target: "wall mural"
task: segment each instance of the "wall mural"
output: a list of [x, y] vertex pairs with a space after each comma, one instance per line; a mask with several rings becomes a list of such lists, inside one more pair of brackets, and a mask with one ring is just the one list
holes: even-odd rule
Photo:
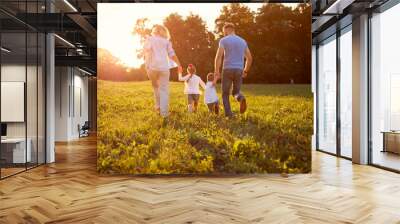
[[311, 7], [307, 4], [246, 3], [98, 3], [98, 169], [99, 173], [148, 174], [229, 174], [252, 173], [306, 173], [311, 171], [311, 137], [313, 130], [313, 100], [311, 90]]

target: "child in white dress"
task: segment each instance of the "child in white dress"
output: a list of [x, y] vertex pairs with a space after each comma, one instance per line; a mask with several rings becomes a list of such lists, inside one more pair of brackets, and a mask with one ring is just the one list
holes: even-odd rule
[[214, 113], [217, 114], [219, 113], [219, 101], [214, 81], [214, 75], [213, 73], [209, 73], [207, 76], [207, 82], [205, 86], [204, 101], [205, 103], [208, 107], [209, 111]]

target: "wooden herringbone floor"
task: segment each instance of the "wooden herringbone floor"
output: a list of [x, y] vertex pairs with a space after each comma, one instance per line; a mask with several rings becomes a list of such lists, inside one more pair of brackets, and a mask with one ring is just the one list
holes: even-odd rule
[[96, 173], [96, 151], [94, 138], [88, 138], [81, 141], [57, 145], [57, 163], [40, 167], [7, 179], [0, 182], [0, 223], [179, 223], [374, 223], [400, 223], [400, 175], [384, 171], [373, 167], [353, 165], [348, 161], [317, 152], [313, 154], [313, 174], [294, 175], [287, 178], [276, 175], [207, 178], [207, 177], [162, 177], [153, 178], [122, 176], [101, 176]]

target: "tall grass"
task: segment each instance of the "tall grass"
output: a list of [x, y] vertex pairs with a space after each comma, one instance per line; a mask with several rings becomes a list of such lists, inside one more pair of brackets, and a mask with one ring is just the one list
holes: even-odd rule
[[[310, 172], [311, 166], [311, 143], [313, 106], [311, 90], [309, 85], [269, 85], [245, 84], [242, 89], [249, 105], [247, 113], [227, 120], [222, 114], [217, 116], [209, 113], [201, 98], [201, 104], [198, 112], [193, 114], [186, 113], [186, 98], [183, 92], [183, 83], [170, 83], [170, 115], [168, 121], [164, 122], [153, 110], [153, 94], [150, 82], [120, 82], [98, 81], [98, 171], [104, 173], [147, 174], [195, 174], [218, 173], [275, 173], [279, 172], [298, 173]], [[238, 104], [231, 99], [233, 111], [238, 113]]]

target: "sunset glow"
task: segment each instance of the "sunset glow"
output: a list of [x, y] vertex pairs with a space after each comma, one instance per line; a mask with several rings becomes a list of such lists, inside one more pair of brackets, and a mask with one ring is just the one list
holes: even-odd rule
[[[150, 26], [154, 24], [162, 24], [165, 17], [173, 13], [177, 13], [184, 17], [188, 16], [191, 13], [199, 15], [207, 23], [207, 27], [210, 31], [214, 31], [214, 26], [215, 20], [218, 16], [222, 7], [227, 3], [210, 3], [206, 4], [202, 3], [171, 3], [167, 4], [151, 3], [102, 3], [98, 5], [98, 47], [109, 51], [128, 67], [137, 68], [143, 63], [143, 60], [137, 58], [137, 50], [141, 49], [140, 37], [134, 34], [133, 30], [137, 19], [144, 18], [148, 18]], [[245, 3], [253, 11], [257, 11], [258, 8], [262, 6], [262, 3]], [[295, 7], [297, 4], [286, 4]]]

